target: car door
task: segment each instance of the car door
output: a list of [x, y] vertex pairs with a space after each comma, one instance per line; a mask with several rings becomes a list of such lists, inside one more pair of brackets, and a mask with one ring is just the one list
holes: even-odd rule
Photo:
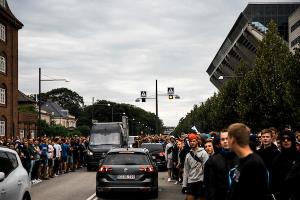
[[15, 169], [17, 168], [18, 164], [17, 159], [15, 154], [9, 152], [1, 151], [0, 152], [0, 171], [5, 173], [5, 179], [1, 182], [0, 183], [0, 199], [3, 200], [20, 199], [19, 192], [20, 194], [20, 179], [22, 179], [22, 177], [18, 177], [18, 176]]

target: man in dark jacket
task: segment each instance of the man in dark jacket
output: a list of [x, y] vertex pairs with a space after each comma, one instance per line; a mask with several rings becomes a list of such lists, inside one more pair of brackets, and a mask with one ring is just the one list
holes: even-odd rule
[[249, 145], [250, 141], [250, 129], [244, 124], [240, 123], [236, 123], [229, 126], [228, 131], [228, 140], [230, 147], [236, 154], [239, 158], [239, 164], [235, 168], [231, 169], [229, 173], [230, 181], [230, 188], [228, 196], [228, 200], [266, 200], [269, 193], [268, 186], [268, 174], [267, 169], [264, 163], [260, 157], [255, 153], [251, 149]]
[[258, 153], [264, 162], [268, 170], [270, 170], [271, 166], [272, 163], [274, 159], [280, 152], [276, 145], [272, 142], [272, 131], [269, 129], [263, 129], [261, 132], [261, 139], [262, 145], [260, 149], [259, 148]]
[[[278, 200], [287, 200], [292, 194], [291, 188], [289, 188], [288, 184], [289, 186], [293, 178], [290, 176], [297, 173], [293, 173], [293, 170], [295, 170], [296, 163], [298, 163], [300, 158], [299, 152], [297, 152], [296, 148], [296, 144], [295, 135], [290, 131], [289, 130], [285, 130], [279, 134], [279, 138], [281, 149], [281, 153], [275, 158], [271, 168], [272, 182], [272, 190]], [[295, 188], [293, 192], [294, 192], [299, 188]], [[297, 184], [298, 186], [298, 182], [297, 180]]]
[[216, 154], [209, 158], [205, 165], [204, 172], [204, 180], [206, 195], [206, 200], [225, 200], [229, 188], [228, 177], [228, 173], [231, 168], [238, 164], [238, 158], [234, 153], [230, 151], [228, 141], [228, 132], [221, 132], [220, 137], [221, 151], [217, 154]]

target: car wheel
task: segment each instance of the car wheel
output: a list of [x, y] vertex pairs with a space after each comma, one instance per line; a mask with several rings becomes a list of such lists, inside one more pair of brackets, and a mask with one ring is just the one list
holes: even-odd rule
[[96, 196], [100, 198], [105, 197], [105, 194], [102, 192], [96, 190]]
[[150, 193], [150, 198], [158, 198], [158, 189], [155, 190]]
[[22, 199], [23, 200], [31, 200], [31, 198], [29, 194], [27, 193], [25, 194], [24, 195]]
[[92, 171], [92, 167], [87, 165], [86, 169], [88, 170], [86, 171]]

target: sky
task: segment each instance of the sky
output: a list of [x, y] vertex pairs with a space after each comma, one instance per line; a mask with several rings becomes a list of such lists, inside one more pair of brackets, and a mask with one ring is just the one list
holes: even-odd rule
[[[38, 67], [42, 69], [42, 79], [52, 79], [67, 78], [71, 82], [42, 82], [42, 92], [46, 92], [58, 87], [65, 87], [76, 92], [83, 97], [86, 105], [92, 105], [92, 98], [131, 104], [151, 112], [155, 113], [155, 100], [149, 98], [145, 103], [135, 101], [140, 95], [140, 91], [147, 91], [147, 97], [155, 97], [155, 81], [158, 81], [158, 114], [166, 126], [176, 126], [180, 119], [193, 109], [193, 105], [198, 105], [218, 91], [210, 81], [206, 71], [237, 18], [247, 5], [248, 0], [83, 0], [7, 0], [12, 13], [25, 25], [19, 32], [19, 89], [26, 94], [38, 93]], [[175, 94], [179, 95], [180, 99], [169, 100], [165, 95], [168, 87], [174, 87]]]

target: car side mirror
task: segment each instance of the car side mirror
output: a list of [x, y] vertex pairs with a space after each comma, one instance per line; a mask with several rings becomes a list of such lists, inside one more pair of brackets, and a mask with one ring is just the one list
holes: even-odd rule
[[2, 182], [5, 178], [5, 173], [4, 172], [0, 172], [0, 182]]

